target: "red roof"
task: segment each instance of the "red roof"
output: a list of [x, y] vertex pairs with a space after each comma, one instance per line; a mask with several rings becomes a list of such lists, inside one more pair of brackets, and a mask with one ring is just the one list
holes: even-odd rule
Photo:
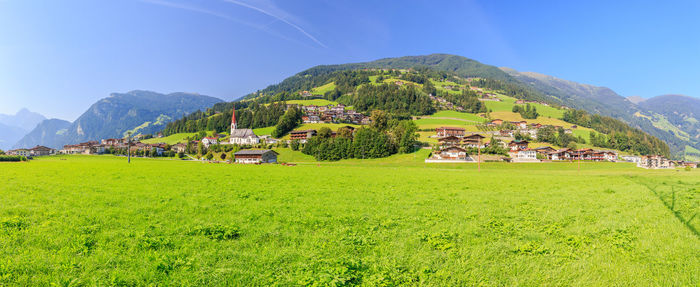
[[235, 112], [235, 104], [233, 105], [232, 114], [232, 122], [231, 122], [232, 124], [236, 123]]

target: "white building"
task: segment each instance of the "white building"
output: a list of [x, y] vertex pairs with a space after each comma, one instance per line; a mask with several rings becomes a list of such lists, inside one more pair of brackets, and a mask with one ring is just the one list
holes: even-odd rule
[[260, 143], [259, 137], [254, 133], [252, 129], [237, 129], [237, 125], [235, 115], [235, 107], [234, 105], [231, 126], [231, 130], [229, 144], [248, 145], [255, 145]]
[[508, 152], [511, 158], [512, 158], [512, 162], [539, 162], [536, 151], [532, 149], [515, 149], [517, 150], [512, 150]]
[[211, 145], [215, 145], [219, 144], [218, 139], [219, 138], [210, 137], [206, 137], [201, 140], [202, 143], [205, 147], [209, 147]]

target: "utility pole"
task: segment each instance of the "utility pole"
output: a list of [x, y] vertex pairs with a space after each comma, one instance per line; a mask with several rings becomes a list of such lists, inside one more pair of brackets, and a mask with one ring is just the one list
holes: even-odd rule
[[481, 138], [479, 138], [478, 143], [478, 147], [477, 145], [478, 151], [478, 163], [477, 161], [478, 168], [478, 172], [480, 172], [481, 152], [480, 154], [481, 146]]
[[128, 132], [127, 135], [127, 150], [128, 162], [130, 165], [130, 154], [131, 138], [131, 132]]
[[579, 158], [578, 162], [577, 160], [578, 165], [577, 166], [578, 172], [580, 172], [580, 165], [581, 159]]

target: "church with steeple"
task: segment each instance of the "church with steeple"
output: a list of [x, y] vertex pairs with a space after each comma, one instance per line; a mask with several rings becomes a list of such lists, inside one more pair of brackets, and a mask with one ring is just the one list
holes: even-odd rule
[[236, 119], [235, 110], [235, 106], [234, 104], [231, 125], [230, 139], [229, 144], [248, 145], [252, 145], [259, 144], [260, 140], [258, 136], [254, 133], [252, 129], [238, 129]]

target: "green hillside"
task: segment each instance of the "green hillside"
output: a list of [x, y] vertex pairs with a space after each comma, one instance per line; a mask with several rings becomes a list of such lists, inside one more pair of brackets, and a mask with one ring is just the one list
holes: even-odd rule
[[[572, 130], [572, 136], [560, 135], [547, 141], [565, 146], [573, 141], [583, 146], [592, 145], [605, 149], [614, 149], [635, 154], [669, 154], [669, 148], [662, 142], [616, 119], [564, 108], [554, 99], [523, 85], [502, 70], [464, 58], [445, 55], [430, 55], [426, 56], [386, 59], [365, 63], [314, 67], [250, 95], [245, 101], [237, 102], [238, 116], [245, 120], [238, 120], [240, 128], [255, 128], [259, 133], [270, 134], [282, 115], [286, 103], [325, 105], [340, 103], [368, 116], [374, 110], [382, 110], [398, 118], [406, 119], [413, 117], [419, 129], [427, 130], [442, 126], [460, 126], [471, 132], [483, 130], [482, 123], [492, 119], [498, 119], [557, 126]], [[220, 131], [228, 129], [230, 112], [233, 104], [220, 105], [200, 114], [191, 115], [168, 126], [167, 132], [195, 132], [203, 128]], [[302, 96], [302, 91], [325, 91], [321, 98], [309, 99]], [[590, 135], [592, 131], [602, 134], [594, 144]], [[221, 113], [223, 117], [216, 119], [208, 118], [214, 113]], [[421, 139], [428, 139], [429, 134], [421, 134]], [[501, 101], [488, 100], [488, 97], [495, 97]], [[570, 116], [564, 121], [567, 111]], [[307, 125], [298, 128], [304, 129]]]

